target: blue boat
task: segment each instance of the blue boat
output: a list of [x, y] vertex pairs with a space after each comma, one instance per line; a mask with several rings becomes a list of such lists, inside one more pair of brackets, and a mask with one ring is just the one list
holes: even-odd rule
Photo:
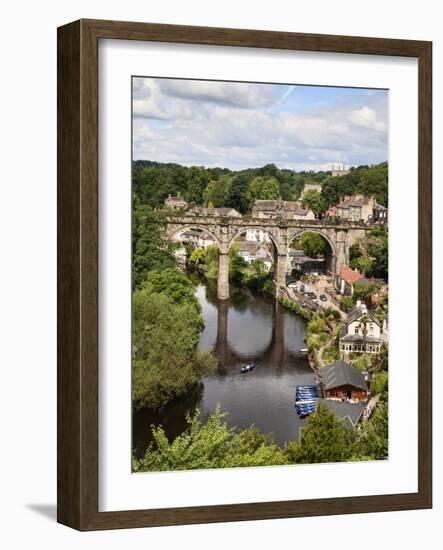
[[317, 401], [319, 397], [319, 391], [317, 385], [299, 385], [296, 387], [295, 402], [295, 406], [297, 413], [300, 417], [305, 417], [315, 412], [316, 411]]

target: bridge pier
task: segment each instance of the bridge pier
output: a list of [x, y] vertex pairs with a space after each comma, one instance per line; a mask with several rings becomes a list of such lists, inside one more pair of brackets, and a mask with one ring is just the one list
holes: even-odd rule
[[278, 297], [280, 293], [280, 289], [285, 288], [286, 286], [286, 268], [287, 258], [286, 254], [277, 254], [275, 263], [274, 272], [274, 281], [276, 288], [276, 297]]
[[220, 252], [219, 255], [218, 283], [217, 286], [217, 296], [219, 300], [225, 300], [229, 298], [229, 254]]

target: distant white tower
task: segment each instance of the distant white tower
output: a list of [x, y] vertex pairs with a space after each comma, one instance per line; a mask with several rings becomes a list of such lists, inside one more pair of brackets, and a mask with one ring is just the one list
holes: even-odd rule
[[334, 177], [341, 176], [345, 175], [349, 173], [349, 169], [346, 169], [345, 166], [343, 154], [342, 154], [340, 158], [341, 162], [338, 164], [338, 168], [335, 167], [335, 164], [332, 165], [332, 176]]

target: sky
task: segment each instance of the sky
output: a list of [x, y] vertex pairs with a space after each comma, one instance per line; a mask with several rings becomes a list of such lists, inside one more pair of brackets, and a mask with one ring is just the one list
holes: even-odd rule
[[343, 164], [350, 166], [379, 163], [388, 159], [388, 90], [383, 90], [276, 84], [270, 84], [133, 77], [133, 158], [162, 162], [172, 162], [187, 166], [221, 167], [236, 170], [273, 163], [279, 167], [297, 170], [330, 170], [333, 165]]

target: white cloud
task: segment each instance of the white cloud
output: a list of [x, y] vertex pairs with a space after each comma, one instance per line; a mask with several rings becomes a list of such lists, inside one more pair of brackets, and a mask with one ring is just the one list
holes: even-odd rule
[[[351, 99], [322, 102], [321, 107], [297, 108], [292, 104], [282, 104], [281, 98], [292, 92], [292, 88], [282, 95], [277, 86], [234, 83], [152, 79], [134, 79], [134, 158], [199, 165], [230, 167], [236, 169], [264, 165], [274, 161], [277, 165], [299, 169], [320, 169], [339, 161], [342, 153], [347, 164], [369, 164], [387, 159], [387, 94], [368, 96], [364, 93]], [[276, 109], [268, 109], [273, 101]]]
[[198, 100], [213, 103], [224, 104], [241, 108], [254, 108], [267, 107], [271, 105], [275, 102], [273, 87], [269, 85], [251, 84], [232, 82], [200, 81], [192, 80], [183, 80], [166, 79], [158, 81], [159, 86], [163, 93], [169, 96], [183, 99]]
[[371, 129], [378, 131], [384, 131], [386, 127], [385, 123], [383, 121], [377, 120], [377, 115], [375, 111], [367, 106], [364, 106], [356, 110], [353, 110], [350, 115], [350, 119], [351, 123], [359, 127]]

